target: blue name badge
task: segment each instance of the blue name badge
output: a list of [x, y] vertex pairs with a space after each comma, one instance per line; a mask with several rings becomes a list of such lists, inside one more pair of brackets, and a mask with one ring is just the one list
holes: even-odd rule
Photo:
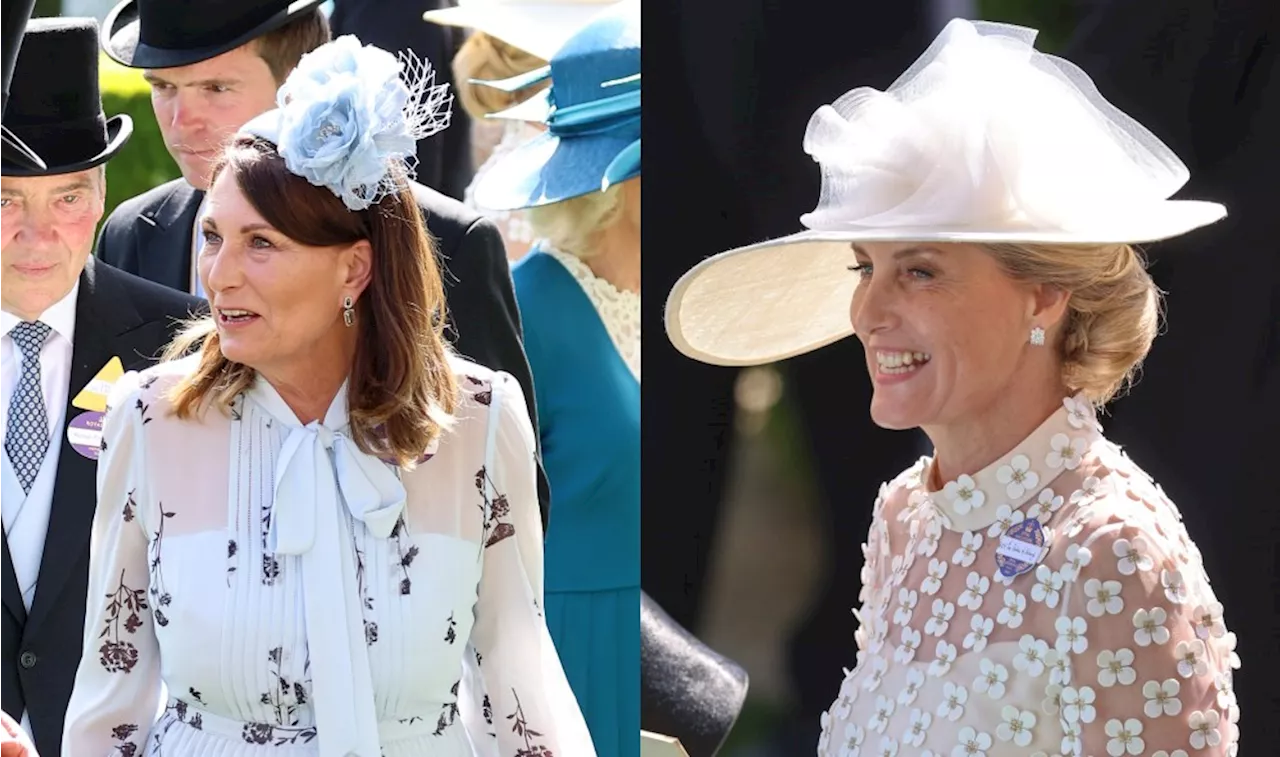
[[1001, 537], [996, 553], [995, 559], [1001, 574], [1008, 578], [1014, 577], [1030, 571], [1040, 562], [1045, 541], [1045, 537], [1041, 522], [1035, 518], [1030, 518], [1008, 528]]

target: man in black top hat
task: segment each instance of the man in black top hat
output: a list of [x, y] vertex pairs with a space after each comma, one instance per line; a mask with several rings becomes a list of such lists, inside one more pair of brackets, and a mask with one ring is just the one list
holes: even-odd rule
[[[207, 188], [209, 169], [227, 140], [248, 120], [274, 107], [276, 91], [304, 54], [329, 41], [330, 31], [319, 0], [124, 0], [107, 15], [100, 38], [106, 54], [123, 65], [142, 69], [152, 88], [152, 104], [167, 147], [184, 176], [121, 204], [104, 223], [97, 249], [98, 257], [125, 270], [165, 285], [204, 296], [192, 260], [203, 239], [198, 221]], [[485, 366], [512, 374], [523, 387], [536, 433], [537, 423], [530, 371], [521, 342], [521, 327], [504, 246], [496, 226], [459, 202], [416, 182], [413, 190], [441, 258], [454, 345], [460, 354]], [[548, 513], [549, 489], [539, 464], [538, 485], [544, 528]]]
[[20, 720], [42, 754], [59, 755], [63, 722], [83, 643], [90, 528], [96, 505], [96, 459], [101, 415], [79, 395], [118, 357], [120, 370], [143, 369], [172, 337], [177, 322], [203, 306], [198, 299], [120, 271], [91, 257], [94, 232], [105, 207], [105, 163], [126, 143], [133, 130], [128, 115], [104, 116], [98, 89], [97, 25], [93, 19], [49, 18], [29, 22], [16, 65], [4, 125], [43, 158], [44, 170], [9, 162], [8, 154], [0, 165], [0, 259], [3, 265], [0, 340], [4, 442], [2, 469], [4, 533], [0, 620], [0, 679], [3, 711]]

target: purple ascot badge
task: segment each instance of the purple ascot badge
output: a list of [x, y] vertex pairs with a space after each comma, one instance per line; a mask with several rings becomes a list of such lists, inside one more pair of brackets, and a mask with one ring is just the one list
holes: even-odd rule
[[1034, 517], [1009, 527], [1001, 537], [996, 553], [995, 560], [1001, 574], [1008, 578], [1012, 578], [1032, 570], [1041, 561], [1045, 539], [1045, 535], [1040, 521]]

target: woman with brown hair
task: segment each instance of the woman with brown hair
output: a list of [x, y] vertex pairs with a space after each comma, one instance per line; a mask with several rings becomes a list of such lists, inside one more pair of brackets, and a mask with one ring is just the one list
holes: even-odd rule
[[[407, 182], [406, 163], [416, 142], [447, 123], [448, 96], [416, 60], [405, 67], [390, 55], [344, 36], [306, 56], [279, 92], [281, 107], [251, 121], [228, 147], [212, 181], [198, 268], [213, 310], [173, 345], [167, 362], [140, 374], [128, 374], [113, 388], [104, 424], [84, 652], [67, 718], [63, 754], [194, 754], [392, 757], [595, 754], [543, 620], [542, 553], [534, 471], [534, 439], [522, 392], [514, 379], [453, 356], [443, 339], [444, 297], [435, 255]], [[162, 687], [169, 697], [157, 721]]]

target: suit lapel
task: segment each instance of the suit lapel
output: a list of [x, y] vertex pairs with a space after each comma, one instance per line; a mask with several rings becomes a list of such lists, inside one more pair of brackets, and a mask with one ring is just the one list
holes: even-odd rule
[[7, 533], [3, 538], [3, 565], [0, 592], [2, 597], [4, 610], [12, 616], [20, 628], [25, 625], [27, 614], [19, 585], [16, 579], [16, 575], [7, 541]]
[[193, 234], [196, 214], [205, 193], [195, 189], [185, 182], [179, 182], [176, 190], [159, 205], [139, 216], [140, 250], [138, 265], [139, 276], [184, 292], [191, 292], [190, 275], [191, 271]]
[[[68, 422], [83, 411], [69, 404], [112, 356], [120, 356], [126, 370], [139, 367], [145, 360], [130, 332], [142, 332], [143, 322], [124, 291], [112, 278], [114, 270], [90, 257], [82, 274], [76, 308], [76, 319], [66, 418]], [[35, 627], [57, 601], [63, 587], [80, 560], [79, 556], [87, 549], [96, 503], [97, 463], [82, 456], [72, 448], [65, 434], [61, 432], [57, 441], [62, 444], [55, 481], [49, 524], [30, 615], [30, 626]]]

